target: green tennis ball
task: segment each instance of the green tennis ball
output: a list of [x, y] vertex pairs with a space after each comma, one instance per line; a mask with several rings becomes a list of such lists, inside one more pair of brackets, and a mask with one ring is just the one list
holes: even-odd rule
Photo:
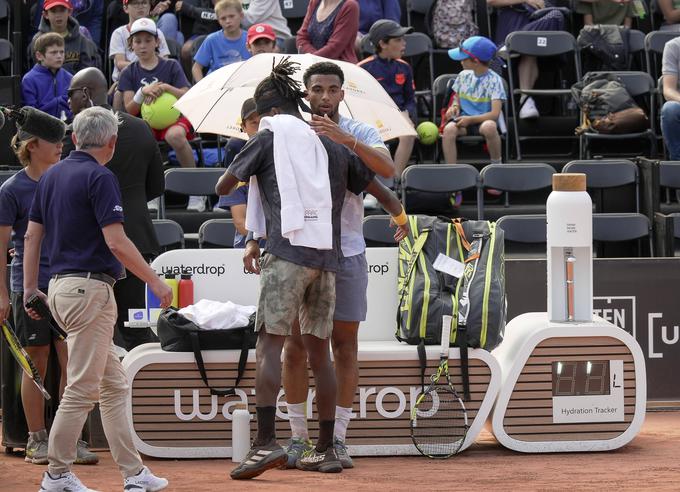
[[150, 104], [142, 104], [141, 109], [141, 116], [153, 129], [160, 130], [167, 128], [176, 122], [180, 116], [180, 111], [174, 108], [173, 105], [178, 99], [169, 92], [165, 92]]
[[425, 145], [432, 145], [437, 141], [439, 133], [437, 126], [432, 122], [427, 121], [420, 123], [417, 127], [417, 134], [420, 142]]

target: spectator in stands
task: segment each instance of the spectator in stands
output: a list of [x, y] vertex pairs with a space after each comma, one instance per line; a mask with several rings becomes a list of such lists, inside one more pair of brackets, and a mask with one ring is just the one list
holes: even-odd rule
[[286, 18], [282, 15], [281, 6], [278, 0], [251, 0], [245, 13], [242, 22], [243, 27], [248, 28], [256, 24], [267, 24], [271, 26], [276, 34], [279, 46], [282, 44], [284, 39], [291, 36], [291, 32], [288, 26]]
[[[166, 91], [179, 99], [189, 88], [189, 83], [177, 60], [160, 58], [157, 54], [159, 44], [156, 24], [151, 19], [143, 18], [133, 22], [128, 42], [138, 59], [120, 72], [119, 89], [123, 94], [126, 112], [135, 116], [140, 114], [142, 103], [150, 104]], [[190, 168], [196, 166], [193, 153], [188, 141], [194, 134], [190, 123], [183, 115], [169, 127], [159, 130], [151, 129], [157, 141], [165, 141], [175, 150], [180, 166]], [[189, 210], [205, 211], [205, 197], [193, 197], [189, 199]]]
[[360, 53], [360, 43], [365, 34], [367, 34], [373, 24], [380, 19], [386, 19], [391, 20], [397, 23], [401, 23], [401, 10], [399, 0], [358, 0], [360, 9], [359, 24], [359, 31], [357, 34], [356, 51]]
[[[515, 31], [560, 31], [564, 29], [564, 14], [556, 9], [550, 9], [551, 3], [547, 0], [530, 0], [526, 2], [522, 0], [487, 0], [487, 4], [498, 9], [496, 22], [495, 43], [499, 46], [504, 45], [507, 35]], [[531, 56], [521, 56], [518, 65], [519, 83], [519, 88], [523, 90], [532, 90], [539, 76], [538, 64], [536, 58]], [[538, 118], [539, 112], [532, 97], [523, 95], [520, 100], [520, 110], [519, 117], [523, 119], [531, 119]], [[533, 18], [532, 13], [541, 10], [542, 14], [537, 18]]]
[[[116, 175], [120, 187], [125, 215], [124, 231], [148, 263], [159, 254], [160, 250], [147, 207], [147, 202], [160, 196], [164, 190], [164, 178], [162, 160], [158, 146], [148, 125], [143, 120], [121, 111], [118, 115], [122, 122], [118, 130], [117, 144], [113, 156], [106, 166], [110, 170]], [[131, 272], [126, 270], [126, 277], [115, 284], [114, 289], [118, 315], [114, 333], [114, 342], [128, 351], [140, 344], [159, 341], [150, 328], [128, 328], [123, 325], [128, 319], [128, 309], [137, 308], [145, 305], [145, 283]], [[103, 73], [95, 68], [88, 68], [77, 73], [71, 82], [71, 94], [69, 102], [74, 115], [93, 105], [107, 107], [107, 82]], [[69, 131], [64, 141], [63, 156], [66, 157], [74, 147]]]
[[210, 73], [224, 66], [250, 58], [250, 53], [247, 48], [247, 33], [241, 29], [240, 25], [244, 15], [240, 0], [220, 0], [215, 6], [215, 11], [219, 23], [222, 29], [207, 36], [195, 55], [192, 74], [196, 82], [203, 78], [203, 69], [207, 68]]
[[181, 49], [181, 62], [187, 74], [191, 73], [192, 60], [196, 44], [205, 38], [208, 34], [213, 32], [220, 27], [217, 21], [217, 17], [214, 10], [214, 6], [218, 0], [178, 0], [175, 5], [175, 9], [178, 15], [185, 17], [191, 20], [193, 24], [191, 37], [183, 45]]
[[[368, 33], [369, 38], [375, 48], [375, 54], [361, 61], [359, 65], [373, 75], [381, 84], [386, 91], [390, 95], [405, 117], [409, 119], [412, 123], [417, 121], [414, 80], [410, 65], [405, 61], [401, 59], [406, 46], [404, 35], [412, 31], [412, 27], [403, 27], [394, 21], [383, 19], [374, 23]], [[394, 156], [395, 174], [399, 178], [407, 165], [411, 155], [415, 141], [415, 137], [409, 136], [399, 137], [399, 142]]]
[[[54, 320], [33, 320], [24, 309], [23, 281], [24, 237], [27, 229], [30, 207], [41, 176], [60, 159], [65, 126], [63, 122], [34, 109], [13, 138], [11, 146], [23, 168], [0, 187], [0, 251], [5, 252], [11, 236], [15, 248], [11, 267], [10, 296], [6, 286], [6, 261], [0, 263], [0, 321], [9, 318], [11, 305], [15, 330], [21, 344], [29, 355], [44, 381], [52, 346], [54, 346], [61, 373], [59, 392], [60, 396], [66, 385], [67, 346], [49, 326]], [[21, 398], [29, 434], [25, 450], [25, 461], [35, 464], [47, 464], [48, 436], [45, 420], [45, 408], [43, 395], [32, 383], [27, 375], [23, 373], [21, 385]], [[50, 278], [50, 264], [46, 251], [40, 251], [37, 285], [46, 292]], [[88, 450], [86, 441], [77, 440], [76, 464], [94, 464], [98, 462], [98, 456]]]
[[489, 63], [496, 55], [497, 47], [490, 39], [480, 36], [474, 36], [464, 41], [460, 47], [449, 51], [449, 56], [456, 61], [460, 61], [464, 70], [460, 72], [453, 82], [449, 99], [450, 103], [446, 111], [445, 117], [442, 121], [442, 147], [446, 164], [453, 164], [457, 162], [456, 140], [458, 136], [473, 135], [482, 135], [486, 141], [492, 164], [501, 163], [501, 141], [497, 122], [501, 116], [502, 106], [506, 96], [502, 78], [495, 72], [489, 69]]
[[[220, 196], [217, 206], [225, 210], [230, 209], [236, 230], [234, 238], [233, 248], [244, 248], [246, 243], [246, 236], [248, 232], [245, 225], [246, 215], [246, 209], [249, 186], [247, 182], [239, 182], [236, 189], [228, 195]], [[255, 101], [252, 97], [243, 102], [241, 110], [241, 129], [249, 138], [256, 134], [259, 128], [260, 117], [257, 111]], [[231, 151], [228, 147], [225, 159], [225, 167], [229, 166], [238, 152], [242, 149], [246, 141], [232, 137], [227, 147], [234, 141]]]
[[156, 0], [150, 14], [150, 16], [156, 20], [158, 28], [164, 34], [167, 39], [170, 39], [176, 42], [181, 46], [184, 42], [184, 35], [179, 28], [179, 22], [175, 12], [171, 9], [172, 1], [170, 0]]
[[666, 43], [664, 48], [662, 60], [663, 94], [665, 101], [661, 111], [661, 120], [662, 132], [669, 155], [670, 160], [680, 160], [680, 49], [680, 38], [674, 38]]
[[23, 77], [21, 86], [23, 105], [34, 107], [64, 121], [69, 120], [72, 115], [68, 105], [68, 97], [67, 93], [70, 82], [73, 75], [62, 68], [64, 61], [64, 40], [62, 36], [56, 33], [46, 33], [39, 36], [34, 43], [35, 56], [37, 61], [33, 68]]
[[354, 63], [358, 62], [355, 50], [355, 43], [358, 31], [359, 17], [359, 6], [356, 0], [311, 0], [308, 7], [303, 23], [297, 34], [297, 45], [299, 53], [310, 53], [327, 58]]
[[[128, 24], [115, 29], [112, 34], [109, 44], [109, 57], [113, 59], [114, 64], [112, 78], [114, 82], [118, 80], [121, 71], [131, 63], [137, 60], [136, 56], [129, 46], [128, 41], [132, 24], [137, 20], [141, 18], [149, 17], [151, 6], [151, 0], [122, 0], [123, 4], [123, 8], [128, 17]], [[159, 29], [158, 33], [159, 43], [159, 55], [162, 57], [168, 57], [170, 53], [163, 31]]]
[[673, 0], [656, 0], [658, 9], [660, 10], [663, 16], [665, 22], [658, 29], [662, 31], [680, 31], [680, 4]]
[[69, 72], [74, 73], [83, 68], [91, 66], [100, 66], [101, 62], [97, 46], [89, 39], [81, 34], [79, 22], [70, 15], [73, 9], [70, 0], [46, 0], [44, 4], [44, 10], [38, 33], [34, 37], [29, 46], [30, 59], [34, 59], [34, 42], [41, 33], [54, 32], [64, 37], [65, 45], [65, 57], [63, 68]]
[[636, 16], [634, 2], [630, 0], [577, 0], [576, 5], [576, 12], [583, 15], [584, 25], [593, 25], [597, 24], [612, 25], [617, 25], [631, 28], [632, 22], [632, 18]]
[[247, 32], [247, 49], [252, 56], [262, 53], [272, 53], [277, 51], [276, 40], [276, 35], [274, 29], [269, 24], [255, 24], [250, 27]]
[[[95, 0], [71, 0], [73, 8], [72, 16], [79, 22], [81, 29], [81, 33], [88, 37], [99, 47], [101, 44], [101, 34], [104, 11], [104, 2]], [[33, 25], [37, 27], [39, 25], [43, 9], [44, 1], [38, 0], [34, 10], [32, 7], [31, 12], [34, 12], [33, 19]]]

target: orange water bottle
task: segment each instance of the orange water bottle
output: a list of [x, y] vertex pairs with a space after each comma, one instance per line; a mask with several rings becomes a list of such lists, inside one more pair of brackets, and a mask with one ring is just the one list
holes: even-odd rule
[[183, 272], [178, 285], [179, 309], [193, 304], [194, 302], [194, 286], [191, 274], [187, 272]]

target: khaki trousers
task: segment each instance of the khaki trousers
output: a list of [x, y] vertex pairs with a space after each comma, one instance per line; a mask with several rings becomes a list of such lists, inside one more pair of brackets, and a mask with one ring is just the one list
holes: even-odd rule
[[48, 302], [55, 320], [69, 334], [66, 340], [68, 349], [67, 383], [50, 432], [48, 449], [49, 471], [52, 475], [69, 471], [76, 457], [76, 445], [85, 421], [94, 404], [99, 401], [103, 428], [113, 457], [124, 477], [135, 475], [142, 469], [143, 463], [133, 444], [131, 427], [126, 408], [130, 389], [128, 380], [114, 349], [113, 336], [117, 310], [112, 287], [104, 282], [87, 278], [67, 277], [50, 281]]

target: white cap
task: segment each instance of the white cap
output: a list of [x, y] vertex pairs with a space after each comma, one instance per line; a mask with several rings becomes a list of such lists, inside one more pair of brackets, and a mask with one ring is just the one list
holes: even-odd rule
[[130, 34], [131, 36], [137, 33], [142, 32], [146, 32], [153, 35], [153, 36], [157, 36], [157, 28], [155, 23], [152, 19], [146, 18], [140, 18], [133, 23], [130, 29]]

